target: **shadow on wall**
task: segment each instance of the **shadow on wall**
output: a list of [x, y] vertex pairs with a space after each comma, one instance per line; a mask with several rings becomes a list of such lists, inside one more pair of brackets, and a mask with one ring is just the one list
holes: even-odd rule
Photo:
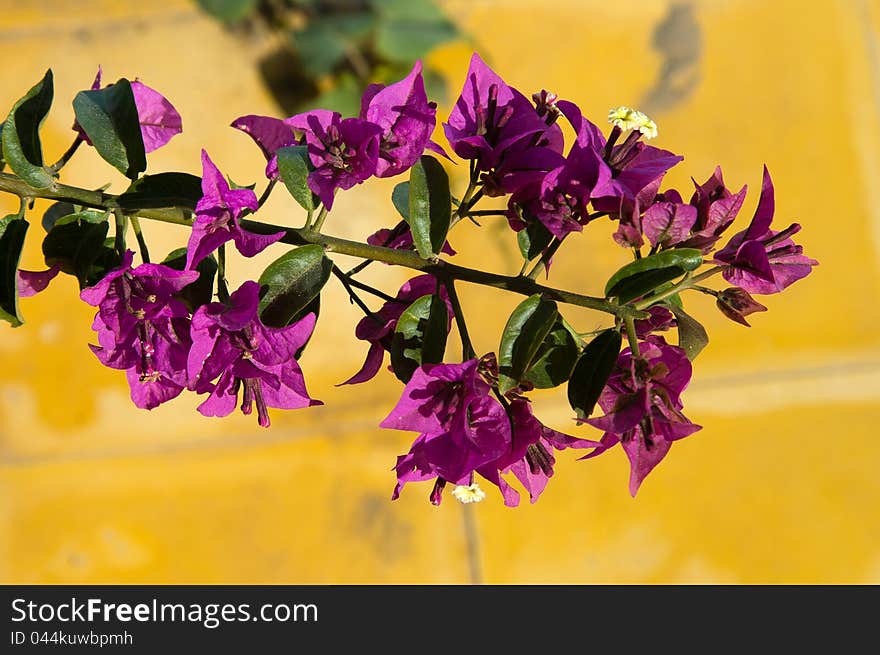
[[643, 97], [640, 108], [649, 113], [667, 110], [686, 100], [695, 90], [700, 80], [700, 70], [699, 65], [702, 52], [702, 34], [694, 13], [693, 3], [676, 3], [671, 5], [665, 17], [653, 30], [652, 46], [658, 53], [662, 62], [658, 78], [652, 88], [647, 91]]

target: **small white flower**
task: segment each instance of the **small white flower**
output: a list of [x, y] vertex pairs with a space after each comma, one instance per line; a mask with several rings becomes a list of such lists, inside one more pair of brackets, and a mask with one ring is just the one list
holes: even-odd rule
[[636, 110], [635, 115], [636, 127], [646, 139], [651, 139], [656, 138], [658, 131], [657, 124], [642, 112]]
[[480, 502], [486, 497], [486, 493], [475, 483], [469, 485], [458, 485], [453, 489], [452, 494], [456, 499], [465, 504]]
[[626, 106], [621, 106], [616, 108], [609, 110], [608, 118], [608, 122], [617, 127], [626, 130], [636, 127], [636, 125], [633, 120], [634, 111]]
[[609, 123], [623, 130], [638, 130], [647, 139], [651, 139], [656, 137], [658, 133], [657, 124], [642, 112], [623, 106], [609, 110], [608, 119]]

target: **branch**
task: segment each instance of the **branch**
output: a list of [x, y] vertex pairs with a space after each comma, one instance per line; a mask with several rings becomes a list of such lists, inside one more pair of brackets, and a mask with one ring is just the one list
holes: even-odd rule
[[[437, 259], [425, 260], [413, 251], [397, 250], [325, 235], [306, 228], [291, 228], [260, 222], [241, 220], [240, 225], [249, 231], [259, 234], [274, 234], [282, 230], [286, 233], [280, 242], [292, 245], [318, 244], [326, 251], [381, 262], [433, 274], [441, 278], [448, 278], [500, 289], [527, 296], [538, 293], [556, 301], [612, 314], [623, 319], [627, 317], [640, 318], [645, 315], [643, 311], [627, 305], [622, 305], [603, 299], [545, 286], [523, 276], [507, 276], [464, 267]], [[0, 190], [24, 197], [65, 201], [89, 207], [106, 210], [119, 209], [118, 196], [56, 183], [45, 189], [35, 189], [14, 175], [0, 172]], [[192, 224], [191, 211], [183, 206], [164, 209], [126, 209], [124, 213], [146, 219], [187, 226]]]

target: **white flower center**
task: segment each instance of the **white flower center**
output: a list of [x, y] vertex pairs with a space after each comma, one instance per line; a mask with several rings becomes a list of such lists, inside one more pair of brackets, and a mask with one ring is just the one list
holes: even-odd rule
[[459, 501], [464, 504], [474, 503], [482, 501], [486, 497], [486, 493], [481, 489], [477, 483], [474, 483], [470, 485], [458, 485], [453, 489], [452, 494]]
[[656, 137], [658, 133], [657, 124], [644, 113], [624, 106], [620, 106], [609, 111], [608, 118], [609, 123], [623, 130], [638, 130], [647, 139], [652, 139]]

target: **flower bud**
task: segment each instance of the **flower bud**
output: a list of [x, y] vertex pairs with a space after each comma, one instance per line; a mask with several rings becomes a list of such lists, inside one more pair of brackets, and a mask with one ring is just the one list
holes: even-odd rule
[[722, 313], [733, 321], [749, 327], [751, 325], [746, 321], [745, 316], [757, 312], [766, 311], [767, 308], [753, 299], [749, 293], [743, 289], [736, 287], [731, 287], [720, 292], [717, 296], [716, 304]]

